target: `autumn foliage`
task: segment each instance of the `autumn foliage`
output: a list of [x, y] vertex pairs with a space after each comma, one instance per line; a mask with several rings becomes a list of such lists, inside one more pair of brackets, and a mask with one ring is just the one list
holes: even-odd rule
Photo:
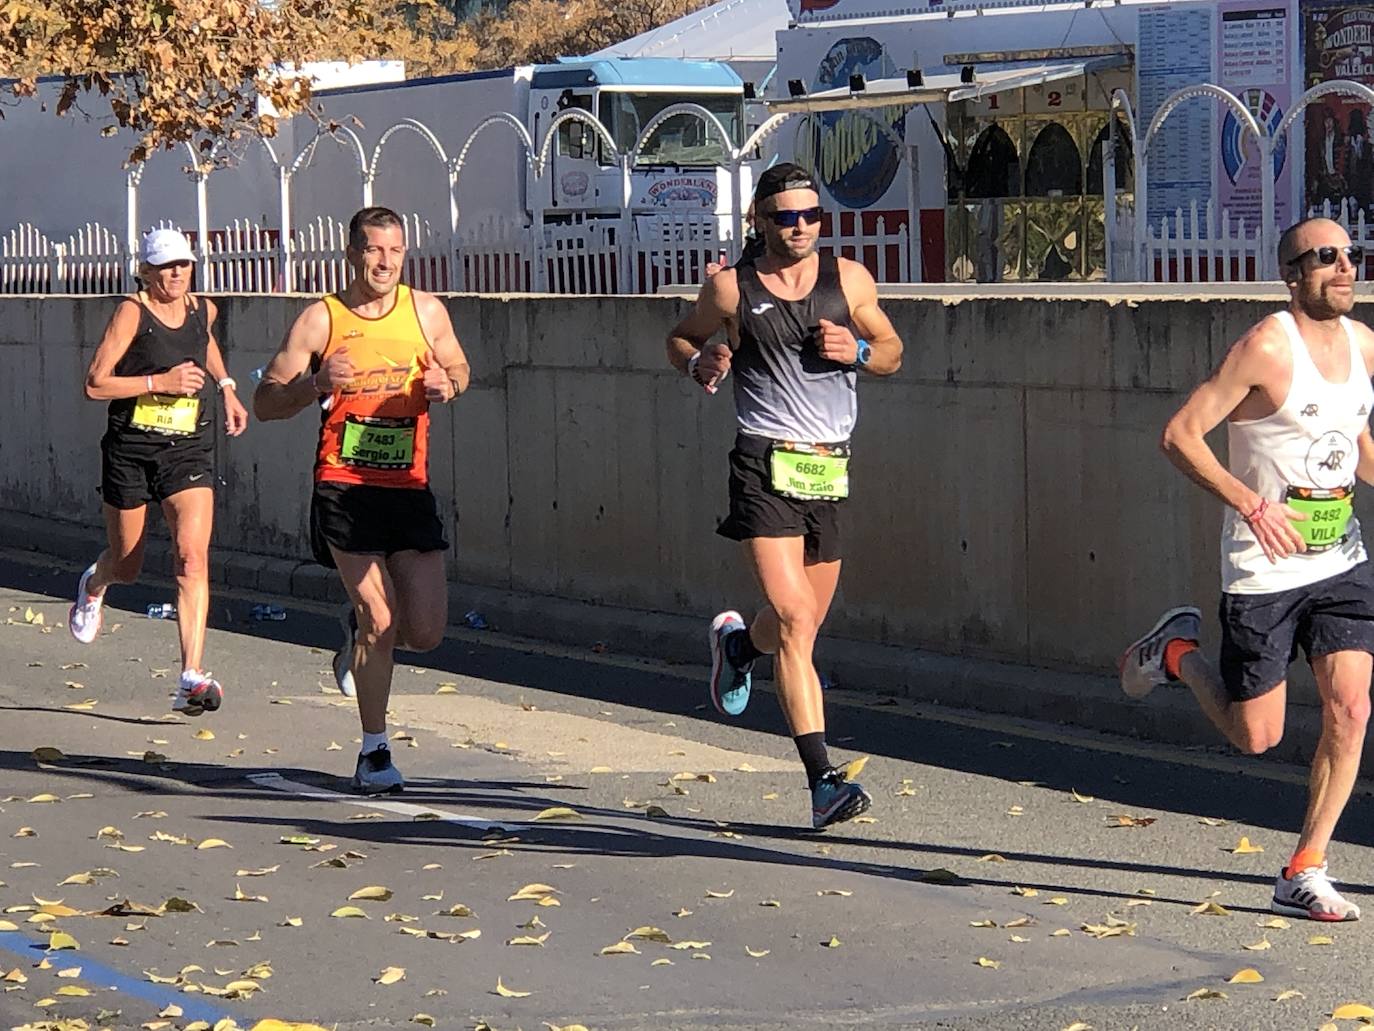
[[39, 75], [62, 79], [55, 110], [62, 115], [79, 99], [87, 113], [100, 115], [89, 99], [99, 96], [118, 126], [141, 134], [128, 159], [138, 163], [156, 150], [187, 142], [207, 156], [216, 143], [252, 135], [273, 136], [277, 121], [258, 104], [263, 99], [282, 117], [309, 110], [310, 84], [292, 66], [307, 60], [402, 59], [410, 77], [540, 62], [590, 52], [649, 29], [703, 4], [704, 0], [566, 0], [515, 0], [503, 11], [461, 21], [435, 0], [123, 0], [0, 0], [0, 77], [12, 78], [6, 89], [21, 98], [37, 96]]

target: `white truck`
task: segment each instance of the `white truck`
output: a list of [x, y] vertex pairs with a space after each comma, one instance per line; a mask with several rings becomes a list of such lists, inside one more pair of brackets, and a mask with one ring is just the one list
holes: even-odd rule
[[[552, 64], [318, 91], [314, 94], [327, 118], [354, 133], [369, 164], [379, 143], [385, 141], [375, 161], [374, 201], [419, 213], [437, 223], [447, 221], [447, 179], [435, 156], [454, 163], [478, 126], [504, 111], [520, 121], [539, 150], [556, 116], [578, 108], [601, 121], [619, 153], [612, 152], [593, 127], [577, 119], [562, 123], [550, 144], [543, 174], [538, 177], [515, 130], [493, 122], [473, 139], [458, 171], [455, 195], [464, 224], [490, 217], [531, 219], [548, 224], [583, 218], [618, 217], [623, 214], [626, 182], [619, 155], [629, 155], [656, 116], [674, 105], [695, 104], [714, 114], [729, 137], [727, 148], [698, 118], [684, 113], [669, 118], [643, 143], [629, 174], [629, 207], [634, 216], [689, 212], [719, 216], [725, 224], [732, 210], [731, 153], [746, 141], [745, 89], [738, 75], [725, 64], [649, 58], [567, 60]], [[318, 153], [300, 180], [294, 206], [299, 216], [339, 211], [339, 188], [356, 193], [357, 161], [322, 160]], [[308, 142], [314, 123], [298, 117], [291, 126], [297, 146]], [[742, 172], [741, 195], [747, 198], [752, 186], [748, 165]]]

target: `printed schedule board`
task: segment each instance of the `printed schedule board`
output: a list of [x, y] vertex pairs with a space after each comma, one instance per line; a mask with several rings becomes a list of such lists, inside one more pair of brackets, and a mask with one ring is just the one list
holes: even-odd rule
[[[1219, 84], [1238, 98], [1263, 130], [1274, 134], [1292, 102], [1293, 54], [1296, 48], [1293, 11], [1283, 3], [1258, 4], [1248, 0], [1218, 5], [1217, 66]], [[1215, 177], [1219, 207], [1233, 218], [1244, 218], [1247, 226], [1255, 226], [1261, 218], [1261, 180], [1258, 145], [1231, 109], [1218, 109], [1220, 123], [1217, 142]], [[1281, 227], [1292, 222], [1292, 163], [1287, 141], [1278, 141], [1273, 153], [1275, 180], [1275, 223]]]
[[[1211, 79], [1214, 51], [1214, 8], [1209, 4], [1150, 7], [1140, 11], [1137, 53], [1138, 123], [1144, 129], [1172, 92]], [[1175, 110], [1162, 127], [1147, 156], [1149, 183], [1147, 216], [1152, 227], [1179, 210], [1186, 212], [1194, 201], [1202, 211], [1211, 193], [1215, 102], [1188, 101]]]

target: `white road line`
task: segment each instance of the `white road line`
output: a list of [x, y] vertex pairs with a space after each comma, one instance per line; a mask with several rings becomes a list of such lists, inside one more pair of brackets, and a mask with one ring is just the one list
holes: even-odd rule
[[[532, 825], [528, 823], [508, 823], [439, 809], [386, 799], [379, 796], [367, 796], [348, 794], [323, 789], [285, 778], [275, 773], [248, 774], [248, 780], [259, 786], [304, 798], [323, 801], [344, 802], [415, 818], [423, 814], [436, 814], [440, 821], [487, 830], [511, 831]], [[542, 824], [546, 827], [558, 826], [553, 824]]]

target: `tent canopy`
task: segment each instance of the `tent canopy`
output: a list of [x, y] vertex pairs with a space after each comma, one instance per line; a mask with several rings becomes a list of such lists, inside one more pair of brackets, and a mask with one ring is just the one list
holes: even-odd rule
[[775, 62], [777, 53], [776, 34], [790, 25], [786, 0], [722, 0], [717, 3], [597, 52], [588, 57], [662, 57], [693, 60]]

